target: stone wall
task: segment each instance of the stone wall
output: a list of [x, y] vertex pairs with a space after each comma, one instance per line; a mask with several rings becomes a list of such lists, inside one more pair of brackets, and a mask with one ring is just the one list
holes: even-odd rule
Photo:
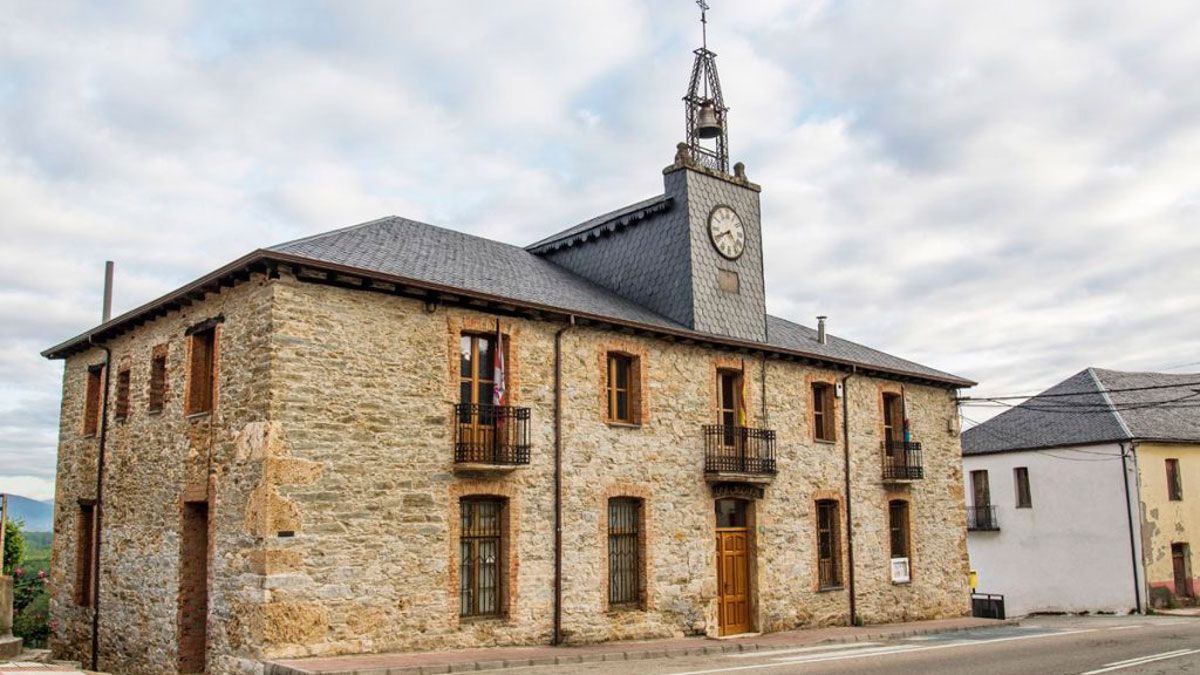
[[[104, 544], [102, 666], [123, 673], [167, 673], [176, 662], [181, 503], [208, 498], [211, 517], [209, 668], [214, 673], [257, 672], [259, 659], [378, 651], [548, 643], [553, 629], [554, 340], [559, 324], [504, 317], [511, 404], [531, 408], [532, 462], [511, 472], [463, 474], [452, 465], [458, 341], [461, 332], [494, 333], [495, 316], [393, 296], [299, 281], [285, 272], [279, 280], [255, 279], [113, 340], [114, 363], [129, 358], [134, 392], [130, 419], [115, 425], [110, 437]], [[836, 444], [813, 441], [809, 382], [841, 380], [843, 373], [578, 326], [563, 333], [564, 582], [563, 631], [569, 643], [717, 633], [713, 497], [704, 476], [701, 425], [717, 421], [716, 368], [743, 369], [751, 424], [777, 429], [779, 474], [753, 509], [753, 624], [764, 631], [847, 622], [847, 591], [816, 591], [815, 499], [844, 497], [841, 411]], [[962, 486], [952, 391], [907, 385], [915, 439], [924, 444], [926, 478], [892, 492], [880, 482], [881, 391], [899, 384], [854, 375], [847, 383], [859, 613], [868, 622], [963, 615], [968, 610]], [[80, 438], [84, 373], [102, 357], [95, 351], [71, 357], [66, 364], [53, 571], [56, 654], [86, 660], [89, 613], [72, 602], [76, 501], [94, 496], [95, 439]], [[506, 499], [504, 617], [461, 621], [458, 615], [458, 503], [473, 494]], [[645, 592], [642, 608], [608, 608], [605, 591], [607, 498], [637, 496], [644, 504]], [[186, 419], [182, 411], [187, 326], [222, 313], [218, 411], [206, 419]], [[607, 348], [638, 355], [641, 425], [606, 423], [598, 375]], [[911, 500], [914, 559], [911, 584], [893, 585], [888, 579], [887, 499], [897, 493]], [[146, 415], [146, 385], [151, 351], [165, 342], [170, 348], [168, 404], [161, 416]]]
[[[211, 509], [209, 640], [213, 672], [231, 672], [228, 656], [244, 639], [236, 633], [231, 609], [242, 599], [256, 592], [239, 573], [239, 561], [250, 544], [239, 519], [257, 473], [255, 466], [233, 463], [238, 428], [266, 419], [269, 371], [267, 344], [272, 291], [265, 279], [259, 277], [155, 320], [109, 343], [112, 353], [101, 569], [100, 667], [106, 671], [131, 674], [175, 672], [182, 516], [183, 501], [210, 501]], [[97, 437], [82, 435], [86, 369], [105, 360], [100, 348], [70, 356], [65, 363], [58, 460], [51, 581], [52, 646], [56, 657], [90, 662], [91, 608], [79, 606], [74, 597], [79, 500], [95, 500]], [[217, 409], [211, 414], [186, 417], [184, 410], [188, 356], [187, 327], [223, 314], [218, 333]], [[168, 374], [165, 406], [160, 414], [147, 411], [151, 354], [166, 345]], [[114, 421], [117, 371], [131, 369], [130, 415], [124, 421]]]

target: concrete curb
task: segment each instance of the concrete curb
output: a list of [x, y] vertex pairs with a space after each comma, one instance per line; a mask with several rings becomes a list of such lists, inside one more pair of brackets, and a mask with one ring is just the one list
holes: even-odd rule
[[[414, 666], [357, 668], [350, 670], [328, 671], [313, 671], [275, 663], [267, 663], [264, 672], [268, 675], [438, 675], [453, 673], [500, 670], [536, 666], [566, 665], [612, 661], [635, 661], [740, 652], [766, 651], [789, 647], [785, 644], [756, 642], [728, 643], [712, 641], [702, 646], [669, 649], [648, 645], [623, 651], [565, 654], [530, 659], [488, 660]], [[833, 637], [804, 644], [813, 646], [935, 634], [942, 634], [1020, 625], [1021, 619], [1007, 619], [985, 626], [933, 627], [890, 631], [884, 630], [842, 637]]]

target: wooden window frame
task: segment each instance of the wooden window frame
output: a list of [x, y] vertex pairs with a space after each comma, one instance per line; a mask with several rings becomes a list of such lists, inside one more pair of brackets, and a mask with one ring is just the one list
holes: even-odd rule
[[[605, 418], [608, 423], [620, 425], [641, 425], [640, 378], [640, 358], [634, 355], [618, 351], [607, 351], [606, 356], [605, 396], [606, 400]], [[627, 416], [621, 417], [618, 413], [618, 397], [621, 392], [625, 394]], [[622, 367], [627, 369], [625, 389], [619, 388], [617, 374]]]
[[147, 413], [152, 414], [160, 414], [165, 407], [167, 390], [168, 364], [168, 355], [164, 345], [155, 349], [151, 356], [150, 371], [147, 387]]
[[1169, 501], [1183, 501], [1183, 495], [1182, 477], [1179, 458], [1168, 458], [1164, 460], [1167, 477], [1167, 485]]
[[[503, 618], [507, 610], [506, 592], [509, 581], [507, 577], [508, 543], [507, 520], [508, 501], [504, 497], [489, 496], [465, 496], [459, 499], [459, 515], [460, 523], [458, 548], [459, 582], [458, 594], [459, 616], [460, 621]], [[477, 563], [480, 544], [486, 541], [493, 543], [496, 553], [494, 564], [494, 606], [487, 610], [480, 609], [481, 583], [480, 568]], [[481, 533], [468, 527], [468, 518], [476, 518], [482, 505], [495, 506], [496, 529]], [[469, 547], [470, 555], [466, 555]]]
[[84, 405], [82, 433], [85, 436], [96, 436], [99, 432], [103, 393], [105, 386], [105, 364], [96, 364], [88, 367], [86, 371], [86, 380], [84, 396]]
[[[644, 570], [645, 554], [645, 500], [639, 497], [617, 496], [608, 499], [607, 558], [608, 569], [606, 595], [608, 608], [615, 610], [644, 608], [645, 599], [645, 574]], [[616, 557], [621, 549], [631, 549], [630, 560], [625, 561], [630, 569], [622, 574]], [[632, 515], [624, 518], [614, 510], [624, 506], [632, 509]], [[615, 531], [614, 520], [626, 526], [620, 531]], [[619, 579], [625, 579], [618, 588]]]
[[[840, 503], [832, 499], [823, 499], [815, 501], [816, 513], [817, 586], [819, 591], [825, 591], [841, 589], [844, 583], [841, 566], [841, 539], [840, 526], [841, 522]], [[828, 549], [829, 556], [822, 556], [822, 548]], [[823, 514], [828, 514], [826, 524], [822, 523]]]
[[1021, 509], [1032, 508], [1031, 486], [1029, 480], [1029, 473], [1027, 467], [1014, 467], [1013, 471], [1015, 496], [1016, 500], [1015, 507]]
[[116, 386], [116, 397], [114, 409], [114, 420], [118, 422], [125, 422], [129, 417], [131, 409], [131, 370], [129, 366], [124, 366], [118, 370]]
[[899, 442], [904, 440], [903, 431], [903, 399], [900, 393], [888, 391], [881, 394], [881, 411], [883, 430], [883, 438], [885, 442]]
[[[911, 509], [909, 501], [905, 499], [890, 499], [888, 503], [889, 551], [891, 559], [904, 558], [910, 559], [910, 570], [912, 549], [911, 540]], [[903, 549], [898, 556], [896, 545], [898, 541]], [[900, 513], [900, 522], [896, 522], [897, 509]]]
[[189, 347], [187, 401], [185, 412], [187, 416], [197, 416], [209, 414], [215, 411], [217, 403], [219, 348], [219, 327], [215, 325], [205, 325], [189, 331]]
[[93, 602], [95, 541], [95, 503], [90, 500], [80, 500], [76, 514], [76, 535], [74, 599], [76, 605], [82, 607], [91, 607]]
[[813, 429], [813, 440], [825, 443], [837, 443], [834, 385], [823, 381], [813, 381], [810, 387]]

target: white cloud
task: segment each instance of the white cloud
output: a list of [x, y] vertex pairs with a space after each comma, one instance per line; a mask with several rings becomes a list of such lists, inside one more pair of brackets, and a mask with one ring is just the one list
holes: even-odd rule
[[[52, 475], [60, 365], [41, 361], [37, 351], [95, 323], [103, 259], [118, 260], [117, 310], [132, 307], [259, 246], [394, 213], [521, 244], [657, 191], [681, 133], [681, 101], [698, 32], [693, 4], [626, 0], [586, 2], [265, 4], [166, 3], [17, 5], [0, 18], [0, 238], [0, 423], [11, 440], [0, 446], [0, 474]], [[982, 393], [1031, 393], [1087, 365], [1151, 369], [1200, 360], [1199, 190], [1194, 165], [1200, 149], [1200, 8], [1189, 2], [865, 3], [712, 0], [709, 34], [730, 106], [732, 152], [762, 184], [771, 311], [803, 321], [825, 312], [835, 333], [980, 380]]]

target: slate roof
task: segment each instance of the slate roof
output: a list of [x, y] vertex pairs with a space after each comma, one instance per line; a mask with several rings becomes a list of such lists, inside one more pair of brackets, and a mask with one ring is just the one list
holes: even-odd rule
[[673, 199], [665, 194], [649, 198], [588, 220], [529, 245], [526, 249], [535, 253], [541, 253], [599, 236], [631, 225], [670, 208]]
[[1147, 372], [1126, 372], [1094, 368], [1088, 368], [995, 417], [964, 432], [962, 436], [963, 454], [968, 456], [1022, 450], [1127, 441], [1163, 441], [1200, 442], [1200, 374], [1171, 374]]
[[[90, 338], [106, 339], [165, 312], [182, 299], [202, 297], [206, 289], [218, 289], [223, 279], [246, 274], [246, 270], [267, 260], [294, 264], [311, 263], [312, 267], [381, 275], [415, 285], [506, 301], [518, 305], [587, 316], [648, 330], [747, 347], [764, 347], [832, 363], [853, 364], [870, 370], [917, 378], [957, 387], [973, 386], [974, 382], [829, 335], [825, 345], [818, 343], [813, 329], [768, 315], [768, 343], [752, 343], [695, 331], [588, 280], [524, 248], [395, 216], [391, 216], [257, 250], [194, 282], [43, 352], [47, 358], [61, 358], [87, 346]], [[578, 235], [646, 208], [659, 208], [664, 202], [655, 197], [568, 230]]]

